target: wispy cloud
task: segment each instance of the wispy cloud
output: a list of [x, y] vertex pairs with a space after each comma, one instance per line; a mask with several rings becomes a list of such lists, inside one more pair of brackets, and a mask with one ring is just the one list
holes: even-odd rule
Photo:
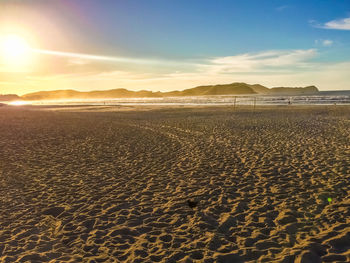
[[52, 56], [68, 58], [69, 60], [69, 64], [78, 65], [84, 65], [88, 64], [93, 61], [102, 62], [118, 63], [144, 65], [152, 65], [150, 66], [159, 65], [166, 65], [193, 64], [193, 62], [187, 61], [171, 60], [167, 59], [151, 58], [139, 58], [116, 56], [108, 56], [100, 55], [88, 54], [69, 52], [58, 51], [32, 48], [31, 51], [35, 53]]
[[159, 63], [159, 61], [158, 60], [146, 59], [139, 59], [122, 57], [110, 56], [95, 55], [78, 53], [68, 52], [57, 51], [40, 49], [31, 49], [33, 52], [46, 55], [50, 55], [75, 59], [79, 59], [81, 61], [95, 61], [93, 60], [99, 61], [120, 62], [127, 63], [148, 64]]
[[90, 61], [85, 59], [77, 58], [71, 58], [73, 59], [69, 59], [68, 62], [69, 65], [86, 65], [90, 63]]
[[291, 7], [288, 5], [283, 5], [278, 7], [277, 6], [276, 10], [281, 12], [282, 11], [286, 10], [287, 9]]
[[313, 49], [306, 50], [293, 50], [285, 51], [279, 50], [267, 51], [256, 53], [248, 53], [240, 55], [233, 56], [219, 57], [212, 59], [209, 64], [201, 66], [212, 72], [221, 73], [247, 72], [256, 71], [264, 72], [269, 71], [279, 71], [285, 69], [287, 66], [290, 70], [291, 67], [296, 68], [304, 68], [308, 66], [307, 61], [308, 61], [317, 55], [317, 50]]
[[323, 24], [317, 24], [314, 20], [310, 21], [311, 24], [315, 27], [326, 29], [341, 30], [350, 30], [350, 17], [347, 18], [332, 20]]
[[316, 41], [315, 39], [315, 44], [317, 45], [321, 45], [325, 47], [329, 47], [333, 45], [334, 43], [334, 41], [333, 40], [325, 39], [317, 39]]
[[[88, 60], [89, 67], [83, 67], [86, 58], [67, 57], [68, 60], [76, 60], [71, 64], [75, 64], [82, 70], [75, 70], [74, 66], [65, 63], [67, 70], [62, 70], [60, 74], [55, 71], [42, 74], [29, 74], [19, 78], [15, 75], [11, 78], [1, 80], [13, 83], [8, 89], [13, 93], [26, 93], [34, 89], [41, 90], [66, 89], [87, 90], [101, 90], [117, 88], [124, 88], [132, 90], [146, 89], [156, 91], [160, 90], [164, 91], [185, 89], [200, 85], [237, 82], [258, 83], [269, 87], [278, 86], [294, 86], [315, 85], [322, 89], [344, 89], [349, 87], [348, 69], [350, 65], [350, 61], [338, 63], [317, 62], [317, 57], [322, 56], [321, 49], [300, 49], [298, 50], [270, 50], [254, 53], [236, 54], [238, 55], [207, 58], [183, 65], [171, 60], [163, 59], [158, 60], [158, 64], [147, 67], [142, 66], [142, 70], [131, 68], [119, 67], [118, 63], [107, 63], [109, 67], [100, 67], [101, 60]], [[331, 45], [325, 40], [320, 39], [318, 45]], [[90, 67], [96, 67], [93, 72]], [[174, 62], [175, 66], [169, 67]], [[4, 87], [6, 86], [0, 83]]]
[[333, 41], [331, 40], [323, 40], [322, 43], [322, 45], [328, 47], [326, 46], [330, 46], [333, 45]]

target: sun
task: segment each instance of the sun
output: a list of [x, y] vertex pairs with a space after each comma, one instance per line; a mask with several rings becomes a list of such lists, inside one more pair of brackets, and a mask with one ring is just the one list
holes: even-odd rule
[[0, 41], [1, 55], [1, 59], [3, 63], [5, 66], [13, 68], [20, 67], [27, 65], [30, 60], [31, 54], [32, 53], [29, 45], [27, 41], [23, 38], [17, 35], [7, 35], [2, 37], [1, 37]]

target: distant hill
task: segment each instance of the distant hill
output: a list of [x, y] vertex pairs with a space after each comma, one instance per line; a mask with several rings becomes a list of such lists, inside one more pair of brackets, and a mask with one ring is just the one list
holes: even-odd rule
[[182, 91], [168, 92], [163, 93], [163, 96], [193, 96], [214, 95], [234, 95], [251, 94], [255, 94], [258, 92], [255, 92], [251, 86], [253, 86], [245, 83], [231, 83], [233, 84], [213, 85], [203, 86], [199, 86], [194, 88], [188, 89]]
[[21, 96], [20, 98], [19, 96], [14, 94], [10, 94], [2, 95], [0, 93], [0, 101], [12, 101], [21, 100]]
[[289, 95], [318, 94], [318, 90], [315, 86], [311, 86], [303, 88], [299, 88], [279, 87], [270, 89], [259, 84], [252, 85], [244, 83], [233, 83], [229, 84], [200, 86], [181, 91], [161, 92], [155, 92], [143, 90], [141, 91], [131, 91], [124, 89], [118, 89], [99, 91], [81, 92], [73, 90], [66, 90], [44, 91], [26, 94], [20, 97], [25, 100], [46, 100], [69, 99], [97, 99], [120, 98], [142, 98], [180, 96], [193, 96], [216, 95]]
[[250, 85], [253, 90], [257, 93], [260, 94], [268, 94], [270, 90], [270, 89], [259, 84], [253, 84], [255, 85]]
[[97, 91], [85, 92], [81, 92], [73, 90], [66, 90], [44, 91], [26, 94], [22, 96], [22, 99], [27, 100], [46, 100], [69, 99], [92, 99], [115, 98], [126, 98], [149, 97], [161, 97], [160, 92], [144, 91], [139, 91], [135, 92], [124, 89], [112, 89], [114, 90]]
[[304, 88], [300, 87], [293, 88], [287, 87], [276, 87], [272, 88], [269, 90], [269, 94], [278, 95], [309, 95], [316, 94], [320, 91], [314, 86], [309, 86]]
[[320, 95], [333, 96], [350, 96], [350, 90], [337, 90], [333, 91], [320, 91]]

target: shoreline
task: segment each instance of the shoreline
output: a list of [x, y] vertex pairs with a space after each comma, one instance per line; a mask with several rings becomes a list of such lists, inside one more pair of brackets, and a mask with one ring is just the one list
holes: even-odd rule
[[133, 110], [152, 109], [156, 110], [161, 109], [206, 109], [206, 108], [211, 109], [216, 108], [224, 110], [253, 110], [260, 111], [258, 110], [281, 109], [299, 110], [306, 109], [334, 109], [339, 108], [346, 109], [350, 109], [350, 105], [346, 104], [295, 104], [287, 105], [289, 104], [279, 105], [256, 105], [254, 108], [254, 105], [224, 105], [208, 104], [204, 105], [194, 104], [185, 104], [181, 105], [173, 104], [162, 105], [146, 104], [128, 105], [124, 104], [106, 105], [92, 105], [88, 104], [64, 105], [59, 104], [55, 105], [3, 105], [2, 108], [12, 109], [39, 110], [59, 110], [80, 109], [78, 108], [87, 109], [94, 109], [98, 111], [102, 111], [105, 109], [110, 109], [111, 111], [119, 109], [128, 109]]

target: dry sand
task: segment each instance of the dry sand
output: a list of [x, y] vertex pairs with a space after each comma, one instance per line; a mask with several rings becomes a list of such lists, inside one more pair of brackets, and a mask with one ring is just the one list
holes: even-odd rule
[[[127, 112], [120, 107], [82, 109], [76, 108], [63, 111], [40, 107], [0, 107], [0, 262], [322, 262], [350, 262], [350, 107], [292, 107], [260, 107], [254, 112], [248, 108], [234, 111], [229, 107], [153, 109], [129, 108]], [[190, 198], [199, 203], [193, 210], [186, 204]]]

